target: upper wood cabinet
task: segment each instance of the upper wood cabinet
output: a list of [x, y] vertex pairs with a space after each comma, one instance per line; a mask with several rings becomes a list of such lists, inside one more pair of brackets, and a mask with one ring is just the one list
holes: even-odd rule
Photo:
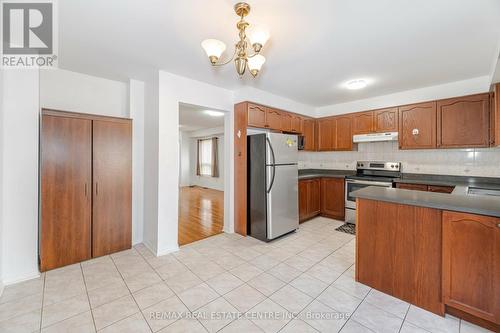
[[490, 94], [480, 94], [478, 95], [467, 96], [437, 101], [437, 147], [442, 148], [481, 147], [488, 147], [490, 143], [489, 127], [490, 117]]
[[329, 217], [337, 219], [344, 220], [345, 214], [345, 184], [343, 178], [321, 178], [321, 214]]
[[303, 122], [303, 128], [302, 133], [304, 137], [304, 150], [307, 151], [315, 151], [316, 149], [316, 131], [315, 127], [316, 121], [313, 119], [304, 119]]
[[278, 110], [270, 108], [266, 108], [266, 118], [265, 127], [273, 129], [281, 129], [281, 122], [282, 114], [283, 113]]
[[292, 115], [289, 113], [283, 112], [281, 118], [281, 130], [285, 132], [291, 132], [292, 130]]
[[395, 108], [390, 108], [377, 110], [373, 111], [374, 127], [374, 131], [379, 133], [382, 132], [397, 132], [399, 124], [398, 119], [398, 107], [393, 107]]
[[500, 146], [500, 83], [498, 83], [493, 87], [493, 91], [491, 95], [491, 99], [490, 105], [491, 109], [490, 120], [490, 140], [491, 146]]
[[442, 279], [443, 297], [445, 304], [494, 323], [500, 324], [500, 219], [491, 217], [446, 211], [443, 215], [443, 274]]
[[294, 114], [292, 114], [291, 117], [291, 132], [298, 133], [302, 133], [303, 119], [302, 117]]
[[427, 102], [399, 107], [399, 145], [400, 149], [429, 149], [436, 148], [436, 134], [437, 130], [436, 107], [436, 102]]
[[349, 151], [352, 150], [353, 145], [352, 136], [352, 116], [339, 116], [335, 117], [336, 125], [336, 139], [335, 150]]
[[374, 130], [374, 119], [372, 110], [367, 112], [364, 112], [356, 113], [352, 115], [352, 134], [363, 134], [372, 133]]
[[331, 151], [335, 149], [336, 145], [336, 123], [334, 118], [325, 118], [317, 120], [317, 127], [318, 131], [317, 136], [317, 147], [319, 151]]
[[248, 106], [248, 112], [247, 110], [248, 116], [248, 126], [254, 127], [258, 127], [262, 128], [265, 127], [266, 123], [266, 109], [265, 107], [254, 104], [249, 103]]

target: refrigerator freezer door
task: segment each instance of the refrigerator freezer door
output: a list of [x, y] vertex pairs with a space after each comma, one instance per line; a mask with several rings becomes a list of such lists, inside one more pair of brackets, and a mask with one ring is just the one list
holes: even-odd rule
[[[273, 160], [272, 154], [274, 151], [274, 164], [296, 164], [298, 161], [298, 139], [297, 135], [293, 135], [277, 133], [267, 133], [268, 143], [267, 152], [267, 156], [266, 160], [268, 164], [272, 164]], [[270, 146], [269, 144], [272, 148], [272, 152]]]
[[298, 172], [297, 165], [278, 165], [276, 166], [267, 166], [266, 169], [267, 184], [271, 184], [271, 180], [273, 177], [273, 167], [274, 169], [274, 180], [272, 184], [270, 192], [268, 193], [267, 208], [267, 238], [271, 240], [299, 228], [298, 205]]

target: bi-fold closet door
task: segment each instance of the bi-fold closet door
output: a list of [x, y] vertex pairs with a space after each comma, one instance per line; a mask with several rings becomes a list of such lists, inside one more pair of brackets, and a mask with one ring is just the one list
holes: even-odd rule
[[96, 257], [131, 248], [131, 189], [132, 169], [131, 142], [132, 132], [130, 119], [97, 117], [93, 120], [91, 116], [49, 111], [43, 110], [40, 135], [40, 210], [40, 242], [39, 246], [40, 262], [40, 270], [44, 271], [90, 259]]

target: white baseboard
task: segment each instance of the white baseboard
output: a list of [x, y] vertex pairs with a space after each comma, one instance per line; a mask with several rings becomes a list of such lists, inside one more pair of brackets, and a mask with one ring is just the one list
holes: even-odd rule
[[18, 283], [29, 280], [39, 278], [40, 276], [40, 272], [36, 271], [38, 272], [33, 272], [32, 274], [28, 274], [24, 276], [11, 280], [5, 280], [3, 281], [3, 285], [6, 286]]
[[159, 250], [157, 252], [157, 256], [161, 256], [169, 254], [175, 252], [179, 251], [179, 246], [175, 246], [175, 247]]

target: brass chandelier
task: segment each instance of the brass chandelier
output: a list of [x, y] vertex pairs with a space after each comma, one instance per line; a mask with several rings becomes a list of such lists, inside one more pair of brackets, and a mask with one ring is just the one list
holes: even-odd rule
[[[236, 13], [240, 18], [236, 25], [239, 32], [239, 40], [235, 45], [234, 53], [230, 59], [224, 62], [219, 62], [221, 56], [227, 46], [221, 41], [214, 39], [206, 39], [201, 44], [213, 66], [223, 66], [234, 60], [235, 67], [237, 72], [240, 77], [244, 74], [247, 68], [253, 77], [257, 76], [265, 61], [265, 57], [260, 54], [263, 47], [269, 38], [269, 33], [263, 27], [255, 26], [250, 27], [250, 24], [243, 19], [249, 14], [250, 10], [249, 4], [242, 2], [235, 4], [234, 9]], [[251, 51], [248, 45], [251, 45]], [[247, 27], [248, 29], [248, 37], [247, 34]], [[253, 50], [252, 54], [249, 53]]]

